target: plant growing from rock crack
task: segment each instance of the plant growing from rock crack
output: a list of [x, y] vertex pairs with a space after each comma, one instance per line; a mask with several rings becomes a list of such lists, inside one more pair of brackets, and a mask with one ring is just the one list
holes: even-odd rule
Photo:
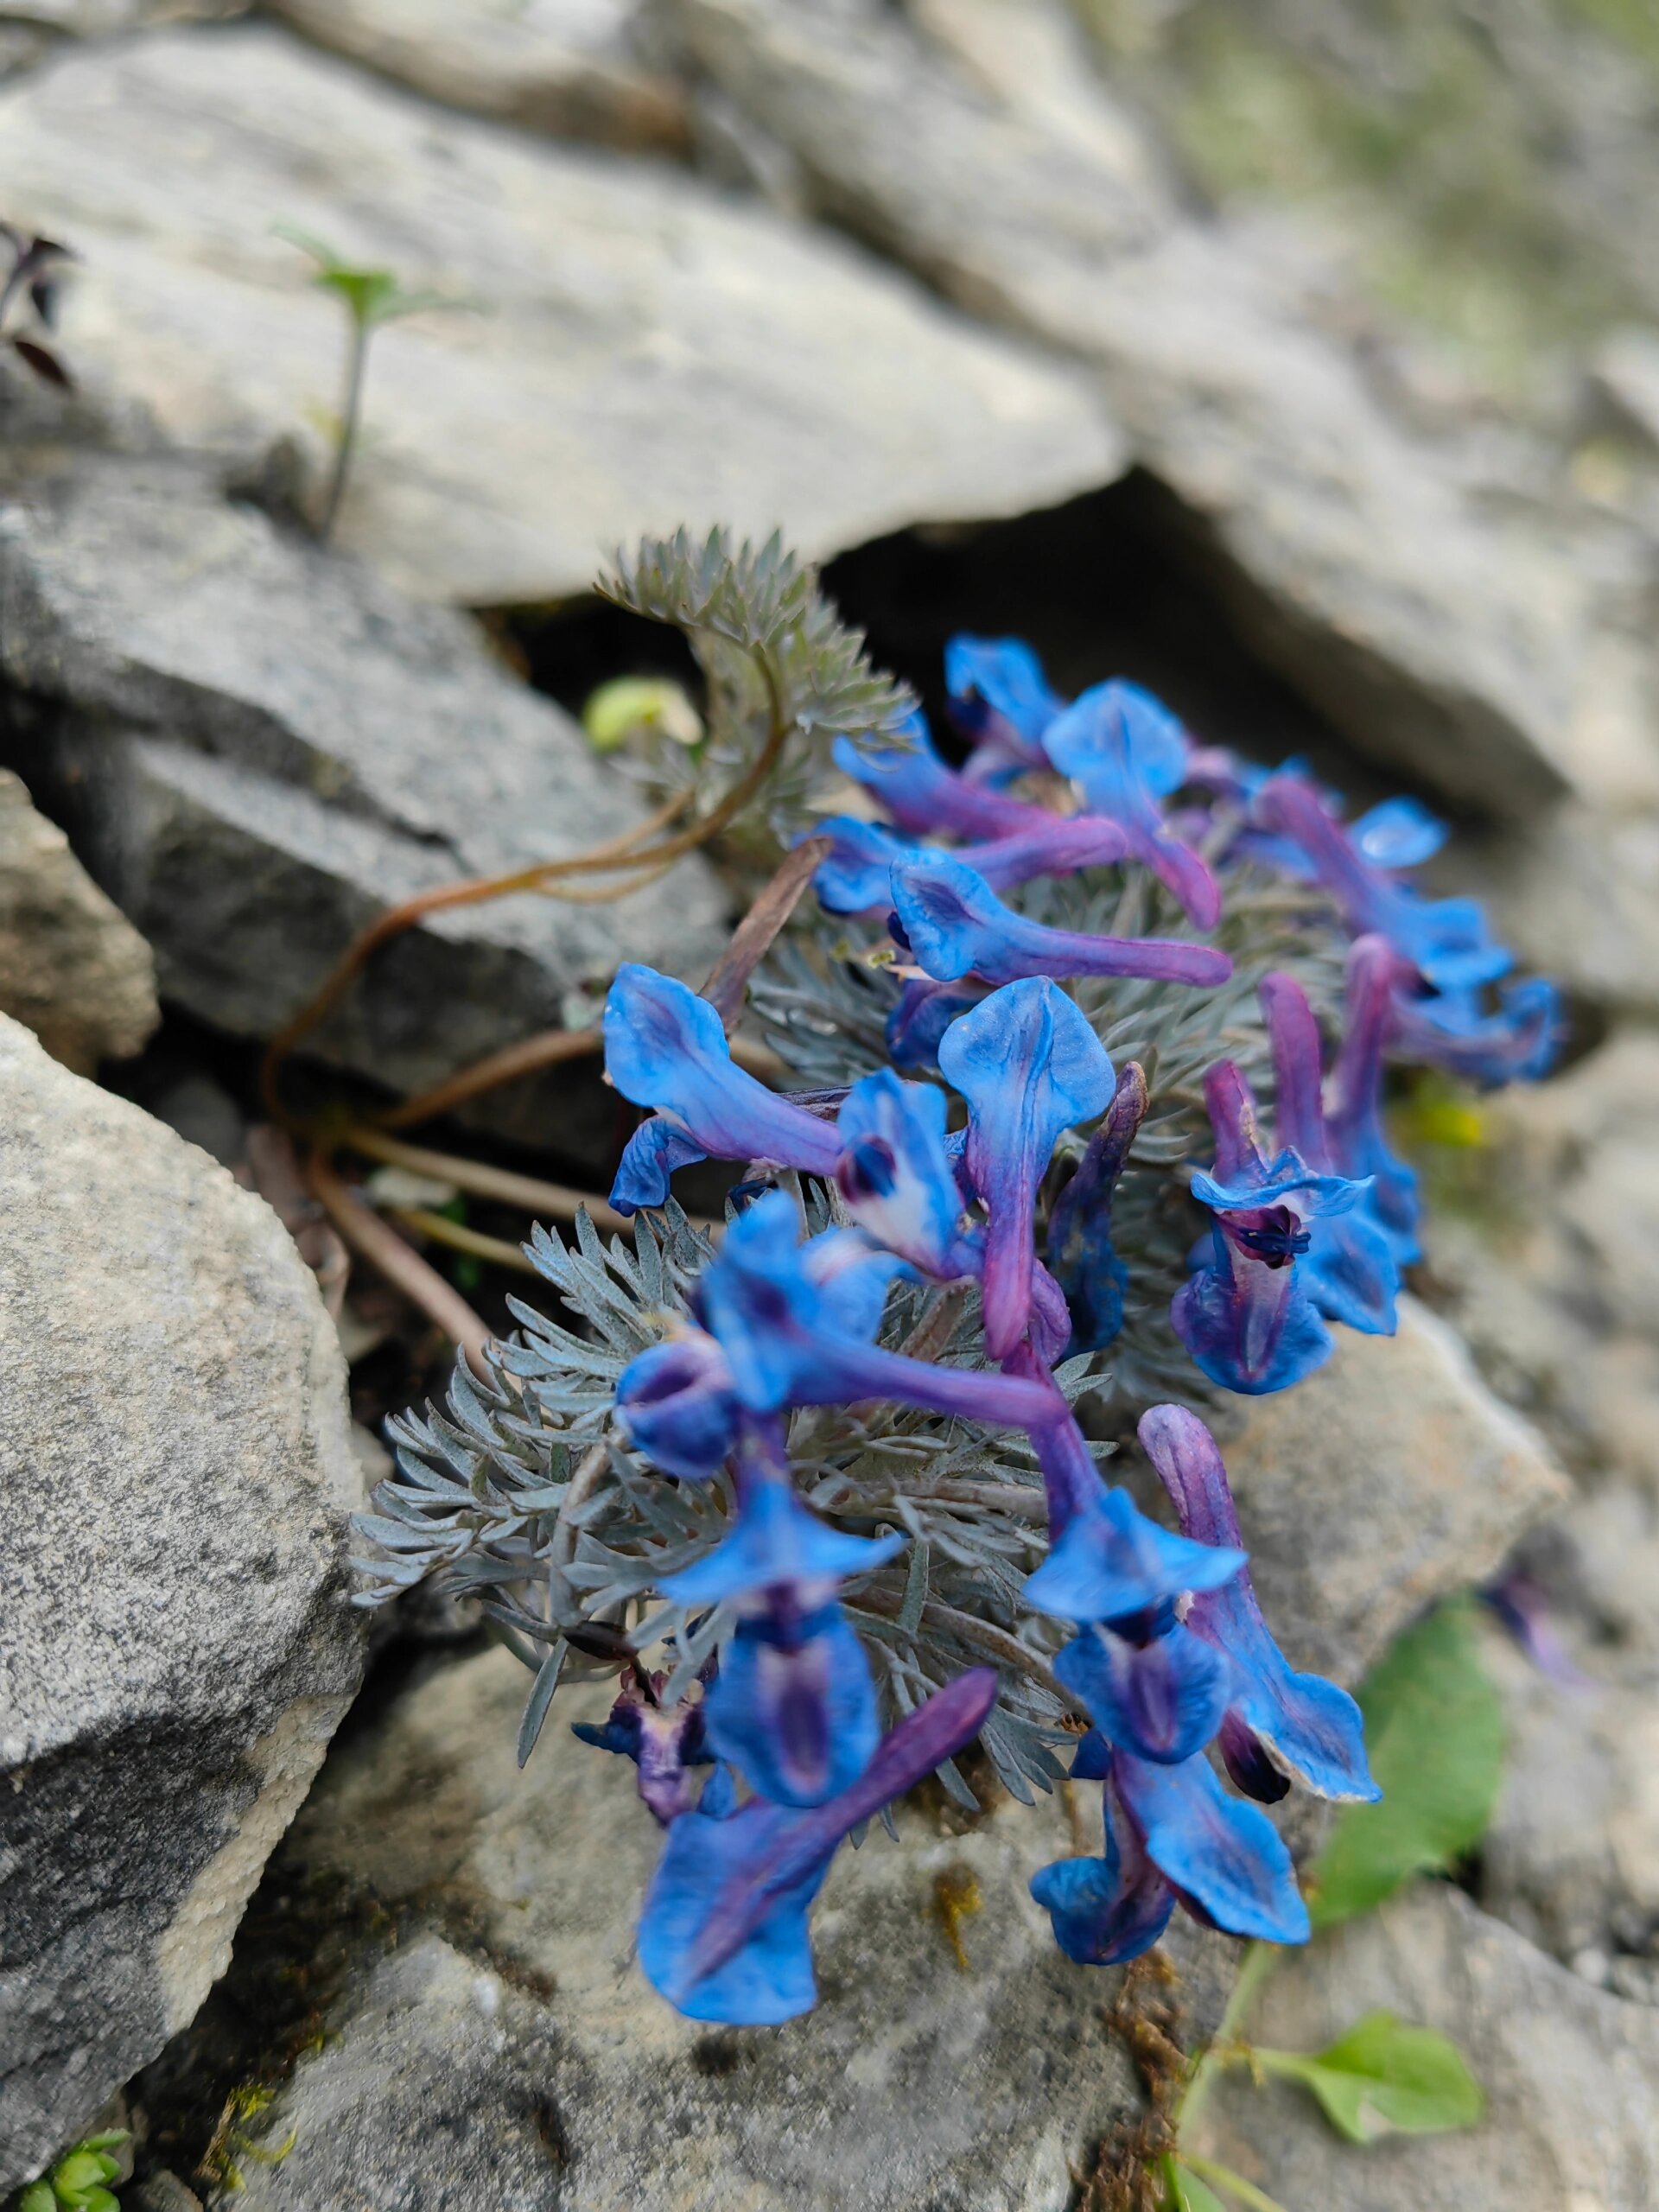
[[369, 347], [376, 332], [392, 321], [436, 309], [465, 308], [468, 303], [435, 291], [406, 289], [393, 272], [384, 269], [356, 266], [341, 258], [326, 245], [299, 230], [278, 225], [276, 233], [307, 253], [316, 264], [312, 283], [341, 301], [347, 318], [348, 344], [343, 402], [334, 429], [334, 451], [328, 480], [315, 525], [316, 538], [324, 543], [331, 537], [347, 486], [359, 439]]
[[118, 2128], [86, 2137], [60, 2158], [48, 2174], [26, 2187], [19, 2198], [17, 2212], [119, 2212], [118, 2201], [107, 2184], [122, 2177], [124, 2161], [116, 2154], [124, 2150], [130, 2139], [128, 2131]]
[[[1471, 901], [1422, 899], [1403, 880], [1442, 835], [1420, 806], [1397, 800], [1354, 821], [1294, 766], [1271, 774], [1196, 743], [1149, 694], [1115, 681], [1065, 702], [1018, 641], [952, 640], [945, 672], [966, 765], [955, 769], [785, 555], [680, 537], [617, 569], [609, 594], [690, 637], [709, 683], [708, 737], [658, 761], [673, 814], [795, 843], [703, 990], [628, 965], [607, 1000], [603, 1035], [610, 1081], [648, 1114], [622, 1155], [609, 1203], [634, 1229], [605, 1244], [579, 1210], [573, 1249], [538, 1228], [527, 1250], [567, 1318], [517, 1303], [514, 1342], [476, 1346], [447, 1404], [394, 1424], [399, 1467], [361, 1522], [370, 1604], [427, 1577], [474, 1598], [535, 1675], [518, 1746], [527, 1758], [566, 1673], [621, 1672], [611, 1720], [590, 1739], [631, 1758], [667, 1841], [640, 1924], [640, 1963], [660, 1992], [696, 2018], [785, 2020], [814, 2001], [806, 1912], [840, 1840], [929, 1770], [971, 1804], [955, 1754], [976, 1738], [1003, 1787], [1026, 1802], [1063, 1773], [1102, 1783], [1104, 1853], [1057, 1861], [1032, 1882], [1063, 1949], [1083, 1963], [1117, 1964], [1148, 1949], [1180, 1901], [1223, 1929], [1274, 1942], [1306, 1941], [1312, 1924], [1281, 1840], [1258, 1808], [1301, 1784], [1339, 1801], [1374, 1800], [1358, 1708], [1334, 1685], [1289, 1669], [1257, 1609], [1221, 1455], [1186, 1401], [1291, 1388], [1331, 1353], [1331, 1325], [1389, 1334], [1402, 1268], [1416, 1255], [1417, 1179], [1390, 1151], [1381, 1114], [1387, 1056], [1494, 1084], [1548, 1065], [1559, 1018], [1548, 985], [1500, 982], [1510, 963]], [[1400, 2125], [1427, 2047], [1370, 2020], [1306, 2075], [1332, 2112], [1367, 2068]], [[1131, 1426], [1175, 1510], [1177, 1536], [1103, 1478], [1074, 1410], [1084, 1398], [1115, 1440]], [[693, 1226], [671, 1196], [676, 1170], [713, 1157], [744, 1169], [719, 1237]], [[791, 1091], [769, 1089], [734, 1057], [731, 1036], [751, 999]], [[598, 863], [650, 880], [678, 846], [645, 835]], [[831, 761], [864, 810], [824, 816], [817, 791]], [[785, 936], [809, 880], [819, 914]], [[1255, 1094], [1272, 1080], [1271, 1135]]]

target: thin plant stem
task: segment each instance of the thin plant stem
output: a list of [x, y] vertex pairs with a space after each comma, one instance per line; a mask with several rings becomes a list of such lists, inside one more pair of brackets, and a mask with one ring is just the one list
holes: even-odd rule
[[482, 1380], [494, 1382], [485, 1351], [492, 1338], [486, 1325], [453, 1287], [398, 1235], [396, 1230], [353, 1194], [327, 1160], [317, 1155], [308, 1163], [308, 1183], [344, 1241], [423, 1312], [461, 1350]]
[[741, 1019], [750, 977], [791, 917], [821, 862], [834, 850], [833, 841], [822, 836], [804, 839], [790, 851], [744, 917], [700, 994], [714, 1006], [728, 1033]]
[[385, 1129], [402, 1129], [447, 1113], [474, 1098], [523, 1077], [570, 1060], [596, 1054], [604, 1048], [602, 1030], [594, 1027], [579, 1031], [550, 1030], [503, 1048], [375, 1116], [375, 1125]]
[[374, 1128], [354, 1124], [338, 1139], [340, 1146], [381, 1162], [449, 1184], [470, 1194], [518, 1206], [534, 1217], [574, 1222], [579, 1207], [585, 1206], [596, 1229], [607, 1233], [631, 1231], [634, 1224], [598, 1195], [400, 1141]]
[[1220, 2023], [1194, 2065], [1173, 2118], [1178, 2134], [1197, 2124], [1221, 2069], [1243, 2058], [1238, 2036], [1243, 2019], [1268, 1976], [1275, 1970], [1281, 1957], [1281, 1947], [1257, 1941], [1249, 1946]]
[[319, 543], [326, 543], [332, 535], [346, 490], [357, 442], [367, 355], [372, 325], [364, 317], [353, 315], [351, 319], [352, 335], [348, 355], [346, 390], [330, 480], [315, 533]]
[[1207, 2158], [1181, 2152], [1175, 2154], [1177, 2162], [1188, 2167], [1202, 2179], [1224, 2190], [1247, 2208], [1247, 2212], [1285, 2212], [1284, 2206], [1229, 2167]]
[[385, 1210], [401, 1226], [470, 1256], [531, 1275], [539, 1272], [518, 1245], [477, 1230], [426, 1208], [391, 1206]]

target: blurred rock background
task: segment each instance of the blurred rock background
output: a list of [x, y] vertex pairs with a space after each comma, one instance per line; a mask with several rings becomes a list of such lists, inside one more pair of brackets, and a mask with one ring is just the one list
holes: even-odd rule
[[[575, 850], [639, 822], [644, 802], [573, 719], [598, 680], [679, 663], [588, 588], [615, 543], [684, 522], [785, 532], [925, 699], [951, 629], [1024, 632], [1067, 690], [1116, 672], [1152, 683], [1205, 735], [1271, 761], [1300, 752], [1351, 791], [1416, 790], [1458, 823], [1445, 868], [1573, 998], [1571, 1063], [1551, 1084], [1483, 1109], [1477, 1143], [1437, 1154], [1422, 1300], [1395, 1345], [1352, 1344], [1305, 1400], [1259, 1406], [1234, 1447], [1251, 1541], [1313, 1662], [1351, 1681], [1412, 1611], [1518, 1556], [1583, 1682], [1549, 1681], [1493, 1633], [1513, 1740], [1505, 1798], [1479, 1864], [1302, 1961], [1272, 2001], [1304, 2024], [1386, 2002], [1458, 2034], [1488, 2083], [1491, 2119], [1466, 2145], [1346, 2156], [1287, 2097], [1221, 2101], [1227, 2154], [1287, 2203], [1627, 2212], [1659, 2199], [1653, 2123], [1659, 1971], [1659, 17], [1649, 0], [21, 0], [0, 11], [0, 218], [73, 250], [54, 346], [72, 394], [0, 351], [0, 995], [5, 1025], [0, 1224], [25, 1269], [3, 1451], [22, 1628], [0, 1656], [0, 1756], [15, 1777], [51, 1767], [60, 1870], [16, 1885], [0, 1927], [0, 2191], [22, 2183], [120, 2092], [141, 2139], [131, 2202], [177, 2209], [245, 2183], [251, 2204], [721, 2211], [741, 2203], [1057, 2212], [1137, 2091], [1090, 1979], [1039, 1948], [1012, 1862], [1058, 1844], [1011, 1806], [963, 1839], [918, 1814], [910, 1853], [839, 1867], [825, 1910], [827, 2006], [791, 2043], [666, 2025], [626, 1959], [642, 1838], [564, 1858], [626, 1822], [626, 1790], [565, 1745], [514, 1776], [500, 1669], [466, 1621], [410, 1615], [278, 1848], [362, 1666], [338, 1522], [311, 1505], [372, 1474], [378, 1421], [442, 1374], [442, 1338], [340, 1247], [259, 1127], [258, 1054], [375, 912], [430, 886]], [[295, 1065], [306, 1098], [414, 1090], [543, 1028], [587, 1023], [619, 957], [704, 974], [733, 912], [733, 887], [700, 858], [617, 906], [515, 899], [429, 919], [384, 956]], [[601, 1189], [624, 1127], [614, 1098], [573, 1063], [477, 1103], [466, 1141], [504, 1172]], [[376, 337], [359, 460], [328, 550], [295, 526], [320, 499], [345, 358], [342, 320], [280, 225], [448, 301]], [[225, 1554], [226, 1613], [164, 1580], [147, 1611], [111, 1563], [239, 1513], [263, 1471], [297, 1497]], [[245, 1256], [124, 1306], [105, 1287], [150, 1268], [179, 1212]], [[929, 1901], [957, 1862], [986, 1876], [963, 1977]], [[97, 1451], [62, 1410], [99, 1370], [131, 1378]], [[858, 1996], [883, 1950], [914, 1995], [903, 2017]], [[1202, 1943], [1184, 1961], [1200, 2028], [1225, 1968]], [[98, 1594], [66, 1688], [64, 1587]], [[461, 1280], [494, 1323], [514, 1280], [487, 1262]], [[408, 1211], [458, 1203], [431, 1177], [367, 1196]], [[511, 1242], [524, 1211], [486, 1198], [467, 1222]], [[235, 1176], [299, 1234], [307, 1273]], [[232, 1386], [257, 1339], [270, 1395]], [[1046, 2037], [1066, 2063], [1023, 2073], [1019, 2053]], [[54, 1190], [74, 1157], [81, 1213]]]

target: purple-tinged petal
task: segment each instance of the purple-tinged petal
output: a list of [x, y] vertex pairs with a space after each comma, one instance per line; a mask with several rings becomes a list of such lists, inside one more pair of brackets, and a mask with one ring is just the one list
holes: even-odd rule
[[1419, 996], [1397, 991], [1394, 1003], [1391, 1048], [1397, 1058], [1437, 1067], [1486, 1087], [1541, 1079], [1554, 1065], [1567, 1032], [1559, 990], [1547, 978], [1529, 978], [1503, 988], [1500, 1012], [1486, 1013], [1474, 991], [1446, 991]]
[[1351, 1210], [1363, 1198], [1363, 1187], [1351, 1179], [1322, 1169], [1296, 1149], [1286, 1149], [1269, 1160], [1264, 1151], [1256, 1105], [1248, 1084], [1235, 1062], [1223, 1061], [1212, 1065], [1205, 1076], [1205, 1102], [1217, 1148], [1213, 1172], [1197, 1171], [1191, 1183], [1194, 1197], [1215, 1211], [1254, 1211], [1287, 1204], [1300, 1217]]
[[1064, 1686], [1085, 1703], [1099, 1731], [1116, 1745], [1151, 1761], [1178, 1762], [1197, 1754], [1216, 1735], [1230, 1700], [1233, 1672], [1225, 1655], [1175, 1621], [1144, 1642], [1137, 1642], [1103, 1624], [1090, 1624], [1055, 1657], [1054, 1672]]
[[1005, 906], [976, 871], [947, 854], [927, 852], [893, 866], [892, 884], [897, 933], [929, 976], [953, 982], [973, 972], [997, 984], [1034, 976], [1133, 976], [1204, 986], [1225, 982], [1233, 969], [1228, 956], [1211, 948], [1166, 939], [1118, 939], [1046, 927], [1027, 919]]
[[[1371, 1802], [1381, 1795], [1369, 1773], [1360, 1709], [1344, 1692], [1320, 1676], [1292, 1671], [1267, 1627], [1246, 1570], [1230, 1584], [1195, 1597], [1186, 1619], [1191, 1630], [1230, 1658], [1237, 1687], [1232, 1707], [1270, 1752], [1274, 1762], [1321, 1796]], [[1198, 1542], [1237, 1545], [1239, 1526], [1222, 1458], [1205, 1424], [1184, 1408], [1166, 1404], [1150, 1409], [1139, 1424], [1140, 1439], [1174, 1505], [1184, 1532]]]
[[625, 1148], [609, 1193], [609, 1202], [616, 1211], [628, 1217], [642, 1208], [665, 1205], [671, 1194], [671, 1177], [677, 1168], [702, 1161], [709, 1156], [680, 1124], [666, 1115], [656, 1114], [645, 1120], [634, 1132]]
[[836, 1605], [798, 1618], [785, 1609], [744, 1621], [722, 1653], [719, 1674], [704, 1702], [707, 1738], [715, 1754], [736, 1766], [756, 1792], [775, 1803], [800, 1807], [817, 1805], [854, 1782], [868, 1764], [881, 1734], [874, 1688], [862, 1645]]
[[726, 1354], [740, 1401], [756, 1413], [776, 1411], [786, 1405], [833, 1404], [884, 1399], [993, 1424], [1022, 1427], [1052, 1417], [1053, 1386], [1020, 1376], [936, 1364], [874, 1348], [837, 1329], [834, 1308], [806, 1272], [795, 1207], [784, 1193], [764, 1196], [729, 1227], [720, 1254], [702, 1272], [696, 1294], [703, 1319]]
[[821, 1315], [826, 1325], [837, 1332], [868, 1340], [877, 1333], [893, 1280], [912, 1273], [906, 1260], [894, 1253], [874, 1249], [871, 1241], [859, 1230], [830, 1229], [810, 1237], [800, 1248], [800, 1264], [808, 1281], [819, 1293]]
[[1046, 824], [989, 842], [964, 846], [954, 855], [996, 890], [1018, 886], [1039, 875], [1066, 875], [1087, 868], [1113, 864], [1123, 859], [1128, 848], [1122, 827], [1100, 816], [1081, 815], [1048, 817]]
[[1512, 1566], [1478, 1593], [1539, 1673], [1559, 1686], [1575, 1690], [1593, 1690], [1598, 1687], [1593, 1678], [1583, 1672], [1569, 1656], [1556, 1628], [1548, 1593], [1524, 1568]]
[[950, 1026], [939, 1047], [941, 1071], [969, 1105], [967, 1166], [988, 1216], [982, 1279], [985, 1340], [991, 1357], [1006, 1359], [1026, 1332], [1031, 1310], [1034, 1263], [1033, 1225], [1036, 1192], [1061, 1130], [1102, 1113], [1113, 1096], [1114, 1077], [1109, 1059], [1084, 1014], [1051, 981], [1031, 978], [1000, 989]]
[[[1071, 1315], [1061, 1287], [1040, 1260], [1033, 1261], [1027, 1340], [1042, 1366], [1050, 1369], [1065, 1357], [1072, 1335]], [[982, 1249], [976, 1255], [982, 1270]]]
[[1294, 977], [1275, 970], [1264, 977], [1258, 992], [1272, 1053], [1275, 1085], [1275, 1136], [1279, 1146], [1298, 1154], [1309, 1167], [1322, 1174], [1332, 1170], [1322, 1099], [1322, 1049], [1319, 1029], [1306, 995]]
[[735, 1160], [767, 1160], [824, 1177], [833, 1172], [838, 1147], [833, 1126], [786, 1098], [778, 1096], [733, 1063], [719, 1014], [684, 985], [637, 963], [620, 968], [607, 1001], [604, 1019], [607, 1074], [620, 1091], [634, 1103], [668, 1114], [709, 1156]]
[[1266, 1804], [1281, 1802], [1291, 1788], [1291, 1777], [1275, 1764], [1268, 1751], [1238, 1713], [1231, 1711], [1225, 1715], [1217, 1736], [1217, 1745], [1230, 1777], [1242, 1792], [1256, 1802]]
[[832, 838], [833, 849], [815, 872], [812, 884], [820, 905], [830, 914], [855, 915], [890, 904], [890, 874], [893, 863], [915, 849], [910, 840], [890, 828], [844, 815], [828, 817], [817, 823], [804, 836]]
[[687, 2017], [742, 2024], [768, 2024], [797, 2016], [816, 2000], [805, 1915], [842, 1837], [971, 1741], [996, 1700], [996, 1677], [988, 1668], [959, 1676], [901, 1720], [886, 1737], [857, 1780], [823, 1806], [788, 1809], [755, 1799], [724, 1819], [700, 1808], [672, 1823], [645, 1902], [638, 1942], [641, 1967], [658, 1992]]
[[1214, 1587], [1241, 1572], [1247, 1556], [1240, 1548], [1203, 1545], [1163, 1529], [1139, 1511], [1125, 1489], [1106, 1489], [1096, 1478], [1094, 1497], [1075, 1507], [1046, 1560], [1027, 1581], [1025, 1595], [1035, 1609], [1083, 1623], [1113, 1619], [1153, 1609], [1185, 1592]]
[[[663, 1826], [690, 1809], [695, 1801], [691, 1769], [711, 1759], [703, 1731], [703, 1707], [691, 1699], [665, 1711], [658, 1706], [636, 1678], [623, 1682], [605, 1724], [573, 1723], [572, 1733], [588, 1745], [630, 1758], [639, 1769], [639, 1796]], [[659, 1692], [664, 1677], [652, 1677], [654, 1688]]]
[[1346, 1175], [1371, 1183], [1364, 1209], [1385, 1234], [1395, 1265], [1403, 1268], [1421, 1256], [1416, 1230], [1420, 1208], [1416, 1173], [1392, 1153], [1381, 1119], [1383, 1054], [1393, 1017], [1393, 993], [1397, 961], [1386, 940], [1375, 934], [1357, 938], [1348, 957], [1345, 1033], [1333, 1068], [1326, 1124], [1335, 1164]]
[[1400, 1286], [1400, 1270], [1389, 1234], [1368, 1211], [1360, 1210], [1310, 1222], [1308, 1249], [1298, 1265], [1306, 1295], [1322, 1316], [1364, 1333], [1393, 1336], [1397, 1327], [1396, 1299]]
[[1044, 733], [1043, 747], [1056, 767], [1081, 785], [1090, 810], [1118, 822], [1128, 836], [1130, 851], [1166, 883], [1198, 927], [1213, 928], [1220, 916], [1220, 894], [1213, 874], [1199, 855], [1172, 836], [1163, 822], [1161, 804], [1185, 781], [1190, 746], [1179, 723], [1155, 698], [1134, 683], [1115, 680], [1084, 691]]
[[[1292, 1260], [1294, 1247], [1274, 1250], [1267, 1239], [1289, 1234], [1269, 1227], [1274, 1213], [1260, 1217], [1241, 1214], [1218, 1217], [1212, 1232], [1212, 1258], [1174, 1294], [1170, 1318], [1176, 1334], [1204, 1374], [1222, 1387], [1247, 1395], [1263, 1395], [1292, 1386], [1321, 1365], [1333, 1350], [1333, 1340], [1306, 1293]], [[1276, 1209], [1287, 1224], [1295, 1219]]]
[[1114, 1340], [1122, 1326], [1128, 1274], [1111, 1243], [1111, 1207], [1116, 1187], [1149, 1101], [1145, 1073], [1137, 1062], [1124, 1067], [1105, 1116], [1052, 1210], [1047, 1238], [1049, 1264], [1064, 1294], [1071, 1321], [1070, 1350], [1074, 1352], [1098, 1351]]
[[1048, 684], [1039, 657], [1020, 639], [983, 639], [963, 633], [947, 641], [944, 659], [945, 682], [953, 702], [953, 718], [976, 749], [968, 773], [982, 782], [1047, 764], [1041, 735], [1065, 703]]
[[1116, 1805], [1109, 1781], [1103, 1793], [1104, 1856], [1055, 1861], [1039, 1870], [1028, 1885], [1033, 1898], [1050, 1913], [1056, 1942], [1065, 1955], [1082, 1965], [1120, 1965], [1149, 1949], [1163, 1933], [1176, 1902], [1174, 1891], [1149, 1860], [1139, 1834]]
[[1512, 956], [1491, 940], [1478, 902], [1468, 899], [1427, 901], [1365, 859], [1310, 785], [1298, 778], [1280, 775], [1265, 784], [1255, 802], [1256, 817], [1268, 827], [1290, 837], [1306, 855], [1319, 880], [1335, 899], [1355, 935], [1379, 932], [1437, 988], [1468, 988], [1498, 978], [1512, 965]]
[[939, 1041], [952, 1021], [978, 1001], [984, 994], [984, 987], [970, 983], [942, 983], [921, 976], [905, 979], [899, 1001], [887, 1017], [885, 1034], [889, 1057], [894, 1067], [902, 1071], [935, 1071]]
[[1312, 1930], [1288, 1853], [1268, 1819], [1256, 1806], [1228, 1796], [1202, 1754], [1178, 1765], [1151, 1764], [1119, 1751], [1114, 1758], [1114, 1781], [1125, 1811], [1144, 1840], [1148, 1857], [1184, 1897], [1192, 1897], [1217, 1926], [1234, 1935], [1283, 1944], [1306, 1942]]
[[946, 1280], [960, 1271], [956, 1262], [963, 1204], [945, 1147], [946, 1101], [936, 1085], [904, 1083], [889, 1070], [880, 1070], [855, 1084], [841, 1110], [838, 1127], [842, 1149], [836, 1170], [837, 1186], [850, 1217], [874, 1238], [932, 1278]]
[[644, 1350], [626, 1367], [618, 1381], [615, 1408], [630, 1446], [663, 1471], [690, 1480], [706, 1479], [721, 1466], [737, 1439], [738, 1402], [728, 1363], [715, 1340], [700, 1330], [691, 1330]]
[[911, 835], [944, 834], [972, 839], [994, 839], [1036, 827], [1052, 817], [1047, 810], [1013, 798], [952, 772], [937, 755], [923, 717], [917, 713], [904, 725], [905, 746], [858, 748], [846, 737], [836, 739], [832, 753], [837, 767], [876, 799], [901, 830]]

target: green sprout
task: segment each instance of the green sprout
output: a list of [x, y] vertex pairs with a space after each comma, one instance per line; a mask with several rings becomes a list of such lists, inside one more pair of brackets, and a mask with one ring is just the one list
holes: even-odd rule
[[375, 332], [389, 322], [435, 309], [467, 309], [469, 302], [434, 291], [406, 289], [393, 271], [355, 266], [340, 258], [328, 245], [298, 229], [278, 224], [275, 232], [308, 254], [317, 265], [312, 283], [342, 301], [348, 318], [349, 340], [344, 400], [335, 429], [334, 458], [328, 483], [315, 531], [319, 542], [326, 542], [332, 533], [349, 478], [358, 438], [369, 345]]
[[71, 2149], [48, 2172], [25, 2189], [19, 2201], [18, 2212], [119, 2212], [118, 2200], [106, 2184], [123, 2177], [123, 2160], [114, 2154], [124, 2149], [130, 2139], [126, 2130], [113, 2130], [88, 2137]]

